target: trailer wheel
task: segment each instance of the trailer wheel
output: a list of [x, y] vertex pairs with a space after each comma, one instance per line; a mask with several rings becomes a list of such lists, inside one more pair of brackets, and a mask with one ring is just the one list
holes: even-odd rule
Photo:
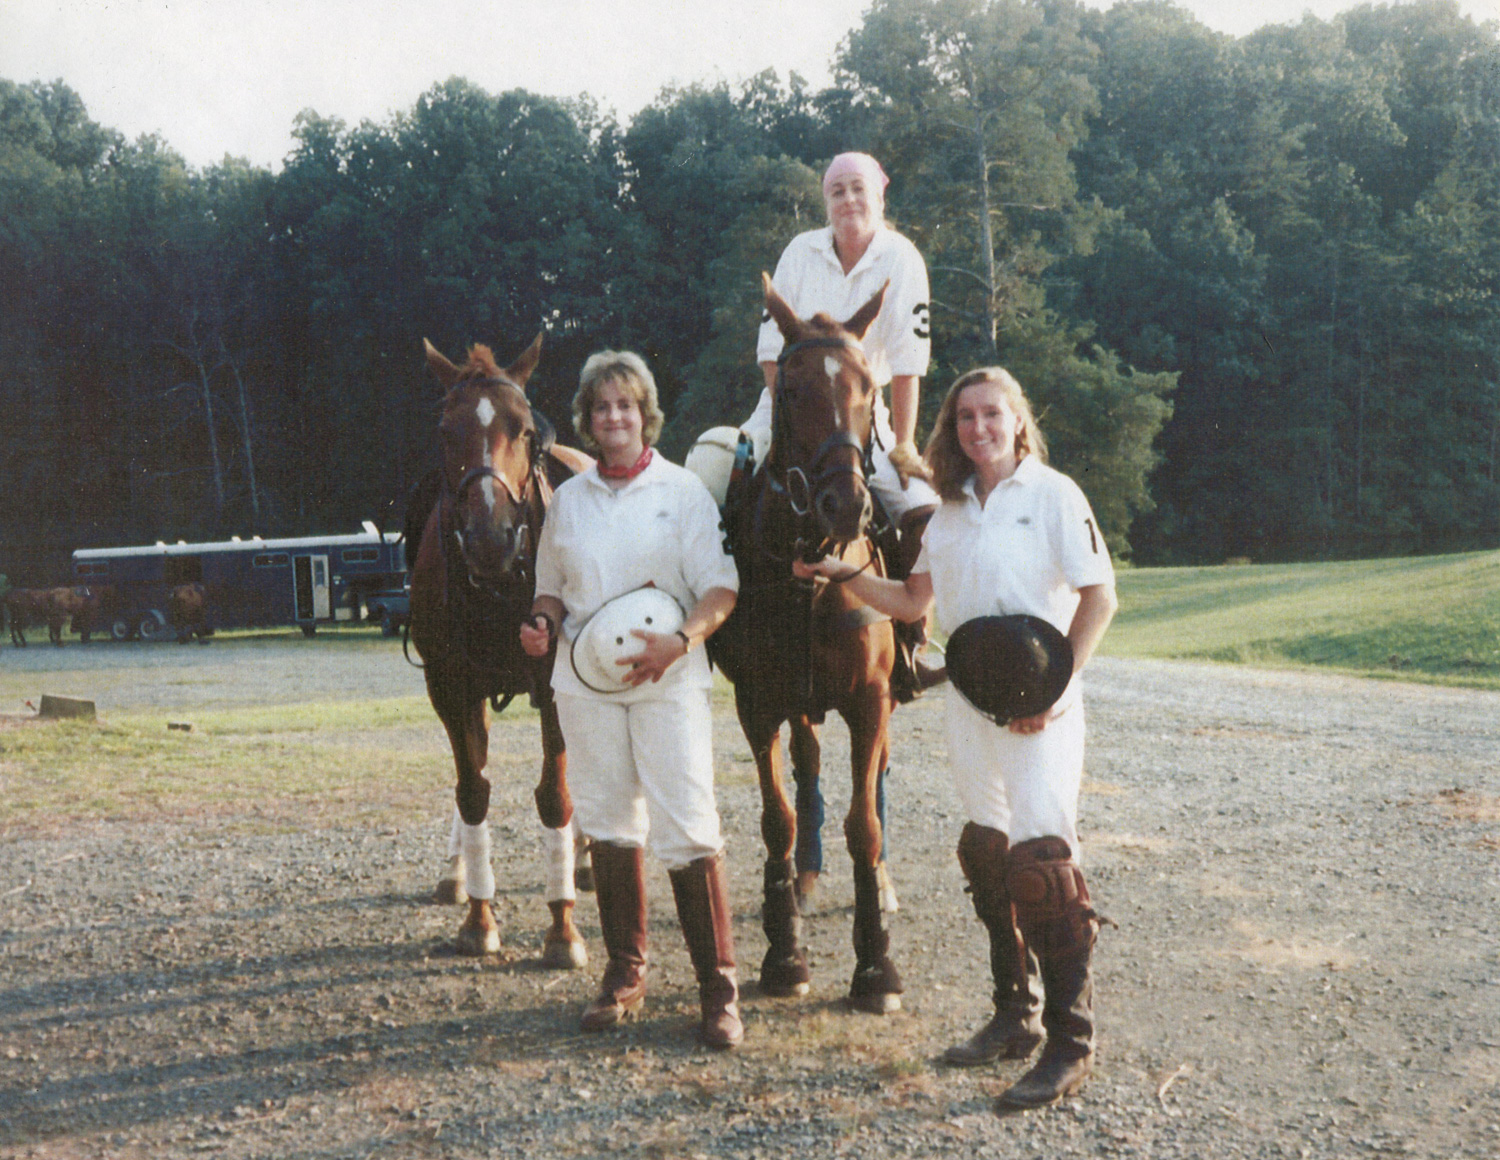
[[122, 642], [132, 639], [135, 635], [135, 626], [126, 618], [122, 616], [114, 619], [110, 626], [110, 634], [113, 640]]
[[142, 615], [138, 629], [138, 633], [141, 639], [147, 642], [151, 642], [163, 639], [168, 635], [166, 616], [157, 609], [150, 609]]
[[381, 629], [383, 637], [391, 637], [395, 636], [399, 633], [400, 629], [395, 617], [389, 609], [382, 612], [381, 625]]

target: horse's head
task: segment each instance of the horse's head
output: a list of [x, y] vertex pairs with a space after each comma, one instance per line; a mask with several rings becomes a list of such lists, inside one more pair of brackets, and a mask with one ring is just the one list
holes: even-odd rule
[[851, 318], [841, 324], [822, 312], [807, 320], [799, 319], [763, 273], [766, 308], [784, 337], [785, 345], [778, 363], [772, 445], [767, 467], [784, 480], [794, 507], [812, 511], [825, 538], [835, 544], [846, 544], [864, 535], [873, 514], [873, 501], [864, 475], [874, 433], [874, 415], [878, 389], [859, 341], [879, 313], [886, 291], [885, 285]]
[[471, 583], [491, 586], [515, 575], [524, 567], [536, 545], [529, 542], [528, 504], [534, 484], [533, 471], [537, 427], [523, 390], [541, 355], [541, 334], [509, 368], [499, 369], [488, 346], [472, 346], [464, 366], [455, 366], [424, 339], [427, 360], [446, 392], [439, 424], [445, 501], [449, 506], [451, 530], [463, 555]]

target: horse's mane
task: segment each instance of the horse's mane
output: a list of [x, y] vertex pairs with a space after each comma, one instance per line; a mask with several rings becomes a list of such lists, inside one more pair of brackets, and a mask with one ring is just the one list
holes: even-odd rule
[[483, 344], [475, 344], [469, 347], [467, 361], [460, 369], [460, 378], [464, 380], [477, 379], [491, 380], [502, 378], [502, 372], [496, 363], [491, 348]]

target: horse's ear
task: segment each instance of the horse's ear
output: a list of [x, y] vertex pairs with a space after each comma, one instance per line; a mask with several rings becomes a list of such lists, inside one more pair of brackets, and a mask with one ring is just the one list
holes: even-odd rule
[[795, 341], [805, 327], [790, 306], [776, 290], [769, 275], [762, 271], [763, 288], [766, 308], [772, 319], [774, 319], [784, 339], [789, 342]]
[[506, 375], [519, 386], [524, 388], [539, 361], [543, 339], [543, 332], [539, 332], [531, 344], [506, 371]]
[[870, 300], [856, 312], [854, 316], [843, 324], [845, 329], [858, 340], [862, 338], [879, 313], [890, 283], [888, 279]]
[[461, 371], [436, 349], [425, 337], [423, 341], [427, 362], [436, 377], [445, 389], [451, 389], [459, 380], [461, 376]]

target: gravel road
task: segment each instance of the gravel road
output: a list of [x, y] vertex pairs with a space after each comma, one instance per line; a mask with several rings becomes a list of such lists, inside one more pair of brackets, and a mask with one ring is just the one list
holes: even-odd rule
[[[480, 962], [448, 952], [460, 912], [427, 904], [446, 831], [445, 807], [380, 828], [314, 818], [293, 826], [262, 810], [8, 829], [0, 841], [0, 1157], [453, 1157], [526, 1156], [755, 1157], [1493, 1157], [1500, 1153], [1500, 695], [1321, 675], [1102, 658], [1089, 671], [1090, 753], [1083, 811], [1085, 862], [1098, 907], [1120, 925], [1104, 932], [1097, 958], [1101, 1056], [1094, 1080], [1062, 1108], [1001, 1118], [991, 1104], [1021, 1065], [954, 1073], [934, 1060], [987, 1016], [987, 961], [952, 852], [962, 822], [946, 781], [939, 695], [900, 709], [894, 718], [891, 858], [903, 908], [893, 919], [893, 948], [907, 985], [904, 1010], [885, 1019], [846, 1013], [852, 888], [837, 821], [847, 803], [846, 734], [828, 728], [829, 870], [807, 929], [815, 982], [807, 1000], [770, 1000], [745, 987], [746, 1043], [728, 1057], [703, 1053], [690, 1039], [696, 996], [661, 867], [651, 867], [653, 982], [645, 1016], [619, 1033], [584, 1039], [575, 1026], [598, 972], [550, 973], [537, 966], [544, 911], [533, 813], [535, 718], [506, 714], [495, 749], [505, 754], [492, 807], [505, 952]], [[206, 649], [112, 646], [4, 652], [0, 709], [27, 690], [96, 693], [103, 712], [414, 695], [421, 681], [390, 652], [305, 647], [290, 678], [285, 646], [221, 641]], [[758, 803], [747, 748], [728, 709], [719, 713], [717, 746], [743, 975], [760, 960]], [[590, 898], [579, 911], [595, 960], [603, 957]], [[437, 721], [416, 742], [448, 761]]]

